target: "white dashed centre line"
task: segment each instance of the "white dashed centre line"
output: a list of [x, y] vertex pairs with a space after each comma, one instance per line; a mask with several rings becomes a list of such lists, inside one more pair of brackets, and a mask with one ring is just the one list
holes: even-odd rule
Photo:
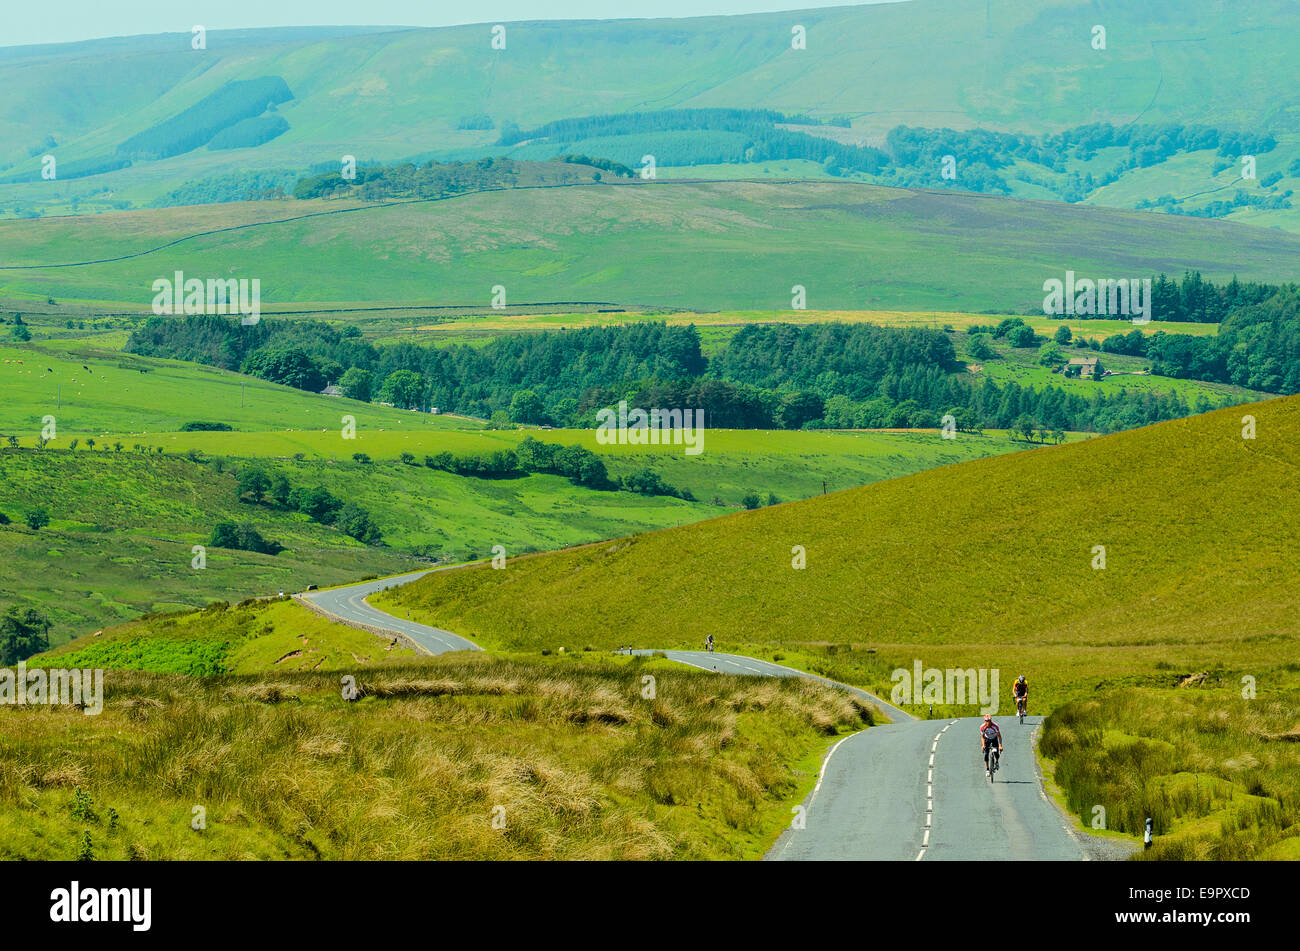
[[957, 720], [952, 720], [936, 734], [932, 743], [927, 773], [925, 821], [923, 828], [923, 839], [922, 846], [915, 860], [919, 861], [923, 859], [928, 849], [933, 819], [934, 808], [933, 797], [933, 770], [937, 745], [940, 738]]

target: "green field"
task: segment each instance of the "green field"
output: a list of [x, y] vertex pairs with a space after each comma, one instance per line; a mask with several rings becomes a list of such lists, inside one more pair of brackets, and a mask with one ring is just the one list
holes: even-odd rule
[[[939, 311], [929, 312], [886, 310], [806, 310], [727, 310], [703, 312], [689, 311], [602, 313], [550, 313], [498, 315], [487, 314], [467, 315], [418, 327], [421, 333], [444, 333], [474, 340], [489, 339], [502, 333], [570, 329], [589, 326], [615, 326], [650, 319], [674, 325], [693, 325], [700, 329], [736, 330], [748, 324], [868, 323], [886, 326], [964, 330], [970, 326], [995, 324], [1004, 317], [1018, 315]], [[1115, 334], [1127, 334], [1136, 328], [1150, 334], [1158, 332], [1187, 334], [1198, 336], [1217, 334], [1218, 324], [1158, 321], [1136, 326], [1131, 320], [1087, 319], [1028, 314], [1018, 316], [1039, 333], [1049, 335], [1062, 325], [1069, 326], [1074, 335], [1104, 339]]]
[[1043, 281], [1066, 272], [1131, 277], [1196, 269], [1207, 279], [1278, 280], [1293, 276], [1300, 236], [1201, 219], [839, 183], [749, 184], [749, 183], [602, 185], [471, 194], [454, 200], [380, 207], [194, 237], [166, 249], [110, 264], [38, 269], [23, 266], [97, 260], [107, 246], [120, 256], [227, 223], [284, 217], [285, 202], [157, 210], [68, 219], [0, 222], [0, 255], [11, 269], [0, 271], [0, 297], [97, 303], [115, 302], [121, 310], [149, 311], [153, 281], [180, 271], [190, 276], [237, 275], [260, 279], [263, 306], [326, 301], [380, 302], [424, 300], [435, 287], [445, 304], [488, 306], [494, 286], [505, 286], [508, 302], [608, 301], [629, 307], [772, 310], [790, 307], [794, 285], [805, 287], [808, 307], [821, 309], [979, 311], [1041, 309]]
[[[76, 438], [78, 455], [90, 452], [107, 466], [119, 453], [161, 452], [165, 454], [274, 459], [303, 471], [293, 477], [332, 484], [354, 470], [369, 474], [346, 487], [365, 492], [378, 506], [400, 507], [407, 490], [444, 510], [473, 510], [475, 494], [542, 506], [545, 494], [565, 481], [539, 475], [495, 485], [480, 479], [463, 480], [422, 468], [385, 466], [355, 470], [352, 454], [365, 453], [378, 463], [395, 463], [403, 452], [413, 454], [417, 463], [432, 453], [478, 454], [513, 448], [525, 437], [583, 446], [602, 455], [614, 476], [649, 464], [673, 486], [689, 489], [700, 500], [736, 505], [750, 491], [787, 500], [822, 493], [824, 481], [834, 490], [1025, 447], [996, 431], [945, 441], [936, 431], [856, 432], [705, 430], [701, 455], [689, 456], [675, 446], [601, 445], [594, 430], [485, 430], [481, 422], [461, 417], [420, 413], [309, 393], [201, 365], [101, 351], [65, 341], [0, 348], [0, 436], [13, 435], [21, 448], [34, 448], [40, 441], [44, 414], [55, 415], [55, 434], [47, 447], [65, 451]], [[655, 525], [675, 524], [699, 509], [662, 498], [653, 504], [679, 507]], [[233, 431], [176, 432], [186, 421], [224, 421]], [[340, 422], [345, 413], [355, 419], [355, 437], [346, 439]], [[623, 508], [640, 510], [649, 500], [623, 498]], [[474, 485], [473, 491], [448, 496], [448, 485]], [[469, 544], [481, 544], [487, 539], [477, 535]], [[550, 539], [561, 545], [577, 538]]]
[[[527, 436], [553, 443], [580, 445], [602, 456], [612, 476], [622, 476], [648, 465], [670, 485], [690, 491], [700, 502], [735, 507], [750, 492], [787, 501], [977, 458], [1028, 448], [1027, 444], [997, 430], [945, 440], [938, 431], [811, 431], [707, 430], [703, 436], [705, 451], [696, 456], [685, 455], [679, 446], [600, 445], [593, 430], [533, 430], [448, 432], [359, 432], [354, 440], [341, 440], [336, 433], [207, 433], [161, 434], [138, 437], [140, 445], [188, 454], [192, 449], [208, 455], [286, 460], [301, 453], [307, 460], [294, 460], [291, 466], [328, 485], [356, 469], [350, 462], [353, 452], [365, 452], [382, 465], [361, 469], [370, 476], [349, 486], [380, 506], [403, 507], [402, 493], [447, 475], [396, 464], [400, 453], [410, 452], [420, 464], [426, 454], [448, 451], [457, 454], [479, 454], [513, 448]], [[565, 480], [533, 475], [527, 479], [498, 481], [470, 479], [477, 492], [515, 497], [523, 486], [562, 487]], [[699, 506], [661, 497], [652, 504], [668, 509], [660, 526], [708, 517]], [[475, 532], [468, 551], [485, 540]], [[624, 503], [641, 509], [642, 499]], [[419, 524], [418, 511], [407, 526]], [[1069, 434], [1071, 440], [1086, 438], [1083, 434]], [[349, 462], [341, 469], [330, 461]], [[461, 498], [456, 509], [469, 503]]]
[[333, 399], [212, 367], [186, 362], [145, 358], [72, 341], [0, 346], [0, 434], [21, 436], [28, 445], [42, 433], [47, 415], [55, 417], [55, 446], [64, 445], [72, 438], [117, 433], [130, 446], [147, 433], [176, 431], [189, 421], [221, 422], [238, 431], [270, 429], [328, 431], [341, 438], [343, 415], [354, 415], [359, 428], [405, 429], [446, 431], [475, 429], [482, 425], [462, 418], [424, 414], [338, 398]]

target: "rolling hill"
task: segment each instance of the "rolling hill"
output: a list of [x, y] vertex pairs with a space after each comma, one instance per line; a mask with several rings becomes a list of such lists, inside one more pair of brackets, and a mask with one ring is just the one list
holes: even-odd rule
[[[1293, 659], [1297, 625], [1294, 612], [1297, 482], [1300, 397], [1251, 405], [1258, 438], [1243, 440], [1241, 407], [1053, 448], [963, 463], [825, 496], [584, 548], [514, 560], [505, 569], [448, 571], [382, 595], [374, 602], [472, 638], [489, 647], [532, 650], [566, 644], [696, 647], [712, 632], [723, 649], [802, 650], [818, 644], [852, 645], [879, 660], [909, 667], [914, 657], [938, 667], [1002, 667], [1033, 670], [1047, 706], [1121, 682], [1169, 684], [1177, 671], [1236, 670], [1254, 674]], [[792, 569], [793, 547], [806, 550], [807, 568]], [[1105, 546], [1105, 568], [1096, 569], [1097, 546]]]
[[[1043, 282], [1066, 272], [1116, 278], [1200, 270], [1207, 279], [1291, 280], [1300, 251], [1300, 236], [1225, 222], [1100, 208], [844, 183], [667, 183], [489, 191], [446, 200], [367, 207], [287, 221], [286, 214], [337, 210], [341, 204], [322, 201], [211, 206], [5, 223], [0, 231], [0, 296], [104, 302], [147, 313], [156, 279], [173, 275], [259, 278], [264, 306], [296, 302], [429, 300], [488, 306], [495, 286], [505, 286], [507, 303], [586, 300], [697, 309], [789, 308], [794, 284], [806, 287], [809, 308], [1042, 311]], [[62, 266], [128, 256], [108, 263]], [[224, 218], [231, 229], [210, 233]]]

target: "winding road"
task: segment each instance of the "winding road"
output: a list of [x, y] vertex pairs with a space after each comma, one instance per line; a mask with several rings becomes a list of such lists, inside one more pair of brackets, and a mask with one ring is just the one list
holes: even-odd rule
[[[1073, 831], [1063, 813], [1047, 798], [1037, 768], [1032, 739], [1041, 725], [1041, 717], [1027, 717], [1023, 725], [1012, 716], [999, 717], [1006, 749], [993, 783], [984, 772], [977, 731], [979, 719], [919, 720], [866, 691], [760, 659], [733, 654], [672, 650], [662, 652], [668, 659], [705, 670], [748, 676], [809, 677], [852, 692], [880, 708], [892, 722], [848, 735], [828, 750], [815, 786], [765, 860], [1009, 860], [1078, 860], [1122, 857], [1124, 851]], [[295, 596], [341, 622], [379, 633], [401, 635], [432, 654], [482, 648], [451, 632], [392, 616], [367, 604], [367, 595], [423, 577], [428, 570]], [[626, 652], [647, 655], [658, 651], [639, 649]]]
[[413, 581], [431, 572], [420, 571], [352, 585], [302, 593], [294, 597], [313, 605], [321, 612], [343, 623], [369, 630], [375, 633], [386, 632], [402, 636], [431, 654], [465, 650], [482, 650], [479, 646], [467, 639], [438, 628], [399, 618], [370, 606], [366, 599], [371, 594]]

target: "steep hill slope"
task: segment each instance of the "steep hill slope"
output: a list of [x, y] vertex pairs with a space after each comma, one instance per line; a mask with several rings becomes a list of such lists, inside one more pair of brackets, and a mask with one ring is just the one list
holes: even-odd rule
[[[376, 604], [416, 608], [420, 618], [492, 646], [531, 647], [558, 644], [697, 646], [709, 632], [733, 642], [780, 644], [838, 641], [912, 645], [964, 645], [989, 665], [993, 644], [1073, 645], [1109, 649], [1155, 645], [1177, 664], [1284, 652], [1300, 629], [1293, 611], [1296, 570], [1300, 397], [1253, 405], [1258, 438], [1243, 440], [1241, 407], [1079, 443], [965, 463], [826, 496], [585, 548], [512, 561], [504, 571], [471, 569], [440, 573], [383, 596]], [[792, 547], [806, 549], [807, 568], [792, 569]], [[1096, 545], [1105, 547], [1105, 568], [1098, 569]]]
[[[82, 156], [105, 150], [197, 103], [227, 83], [280, 75], [295, 96], [281, 111], [291, 129], [270, 146], [280, 158], [331, 157], [340, 145], [364, 157], [475, 143], [492, 135], [457, 127], [477, 114], [526, 127], [567, 116], [655, 108], [729, 106], [864, 117], [879, 132], [898, 124], [1021, 126], [1028, 132], [1103, 120], [1244, 122], [1283, 112], [1298, 70], [1291, 46], [1300, 11], [1284, 0], [1230, 6], [1214, 0], [1154, 0], [1138, 5], [1098, 5], [1080, 0], [1012, 0], [989, 5], [961, 0], [918, 1], [728, 17], [509, 23], [505, 50], [492, 50], [490, 23], [429, 30], [211, 32], [205, 50], [193, 51], [187, 33], [15, 50], [0, 58], [0, 85], [10, 92], [0, 114], [9, 161], [22, 159], [47, 133]], [[1091, 30], [1100, 23], [1108, 31], [1106, 50], [1093, 49]], [[794, 25], [807, 29], [807, 49], [791, 49]], [[100, 90], [92, 97], [68, 95], [85, 84]]]

